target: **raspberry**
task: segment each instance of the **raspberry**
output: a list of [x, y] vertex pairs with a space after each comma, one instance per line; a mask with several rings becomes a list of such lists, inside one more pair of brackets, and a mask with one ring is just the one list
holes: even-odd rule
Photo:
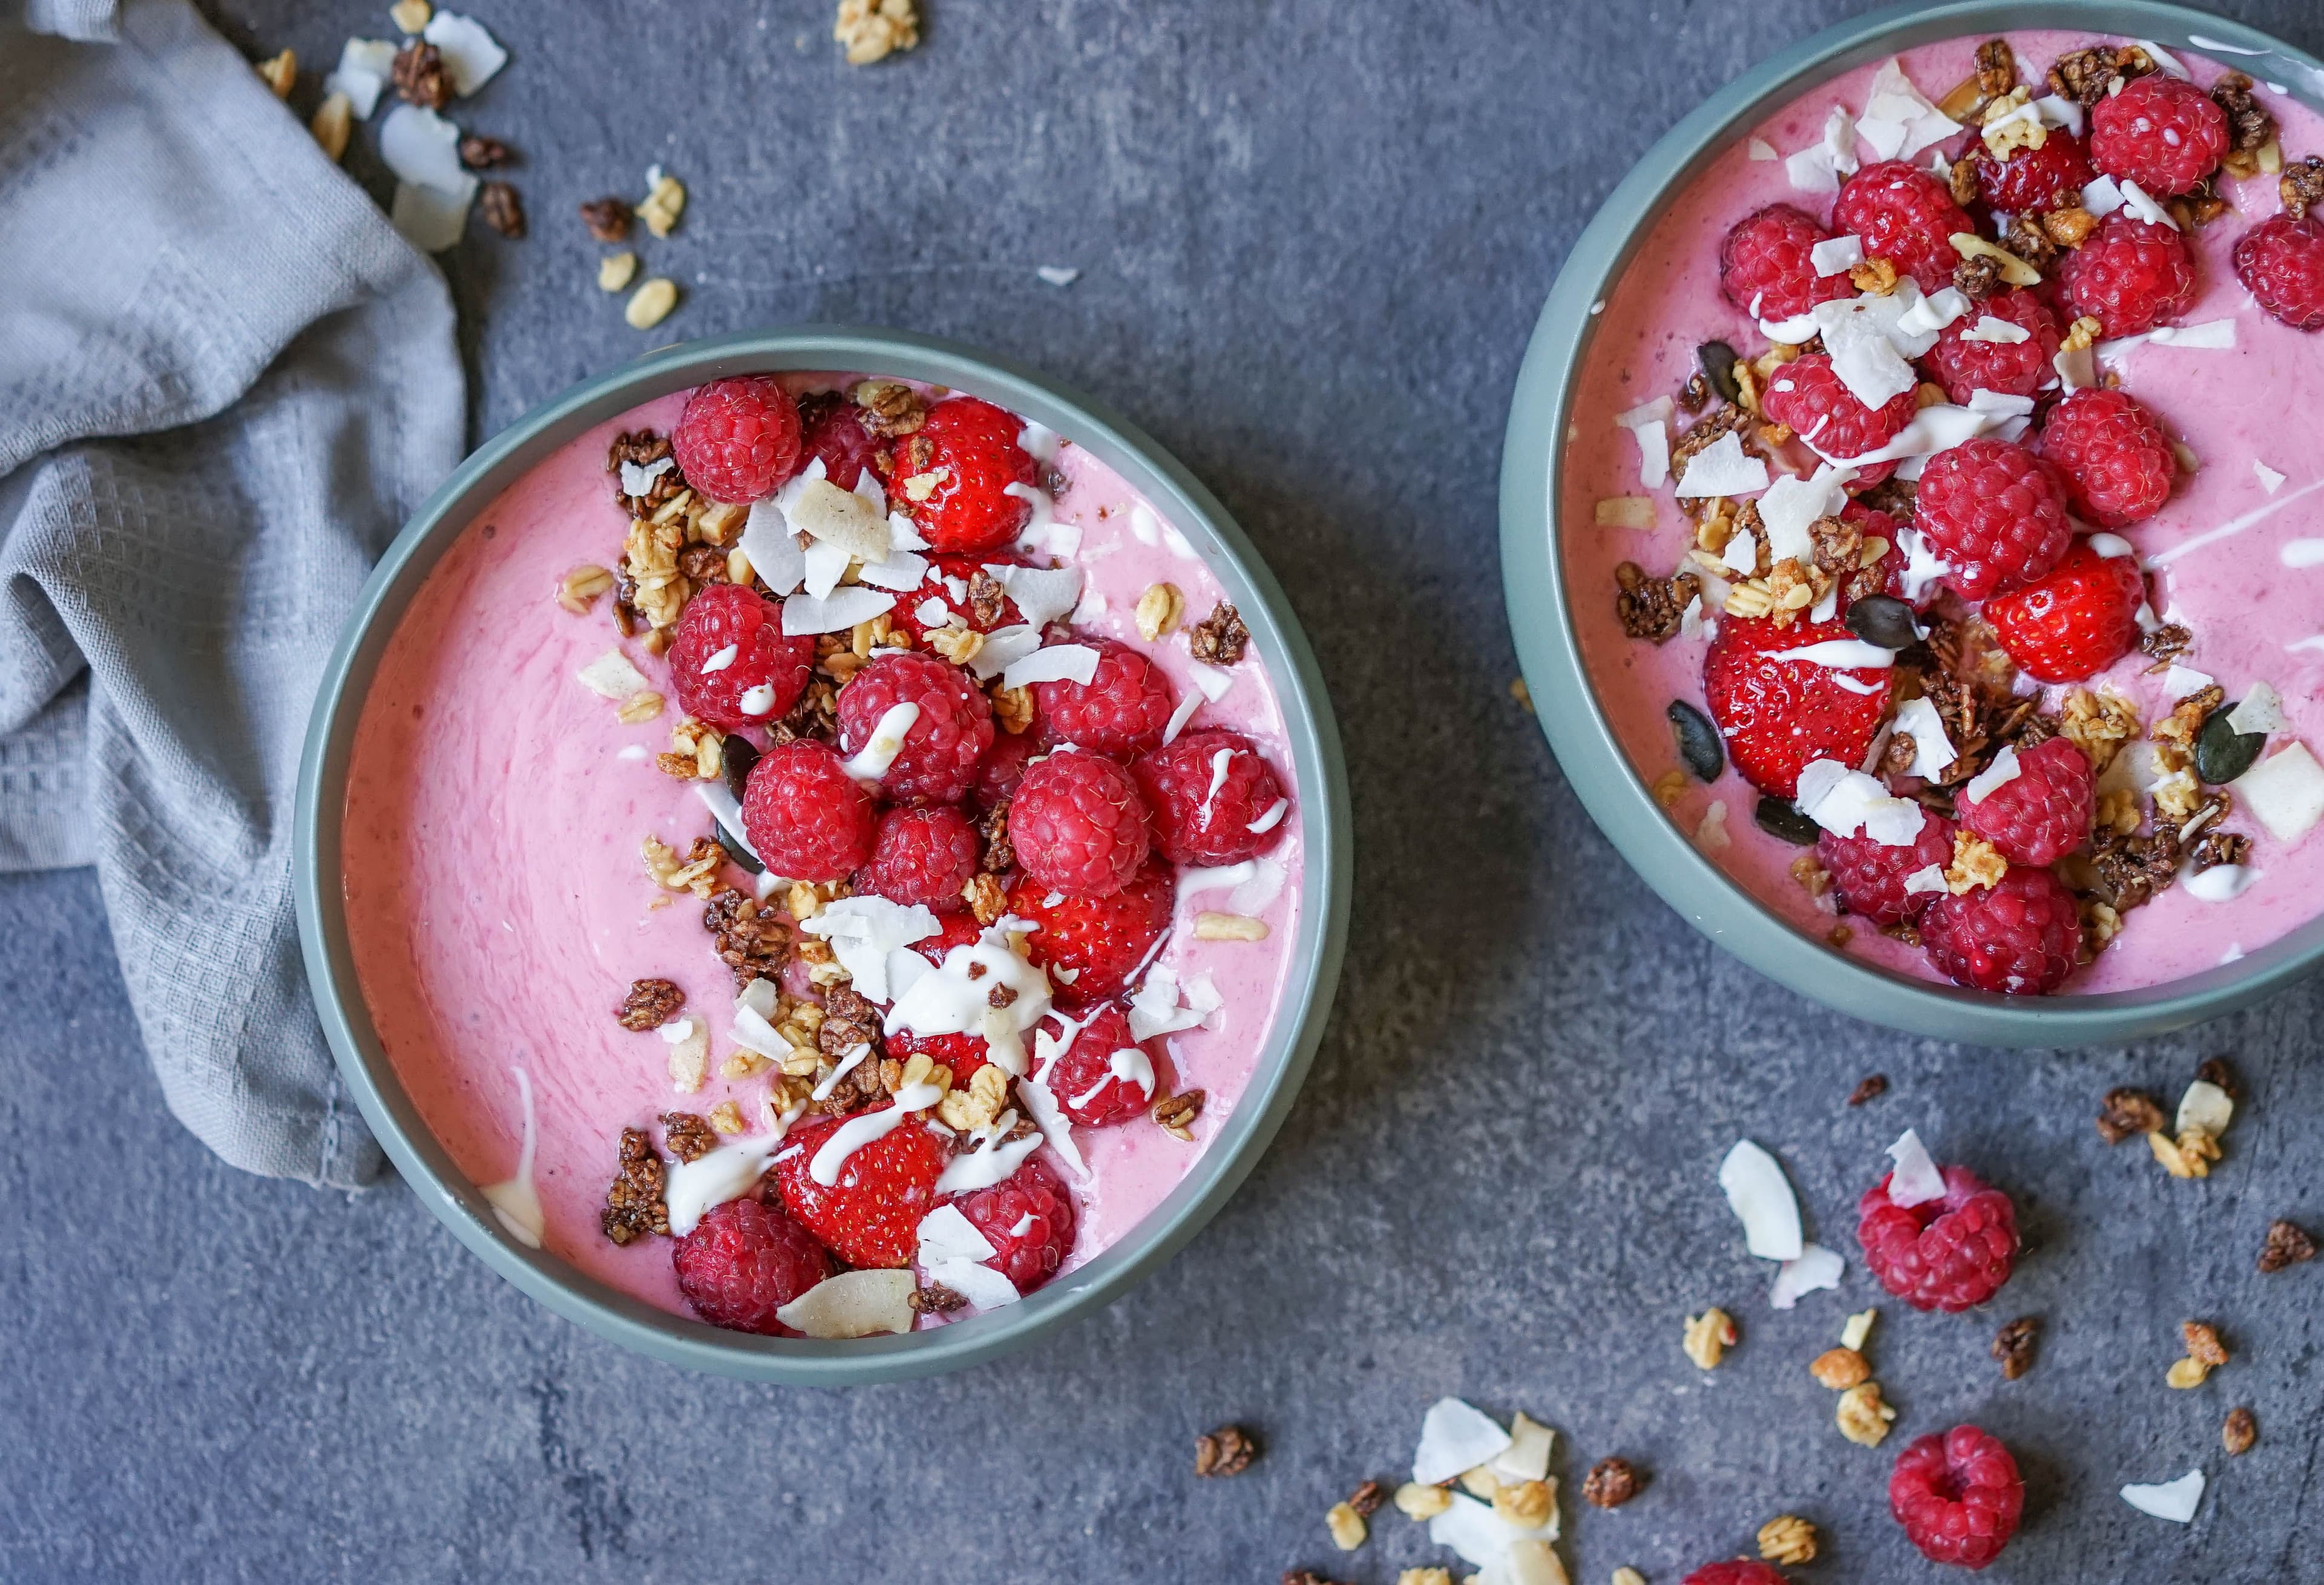
[[1124, 887], [1110, 897], [1095, 899], [1065, 897], [1029, 877], [1019, 880], [1006, 899], [1010, 914], [1038, 926], [1027, 944], [1029, 959], [1048, 972], [1058, 1004], [1072, 1009], [1087, 1008], [1123, 993], [1170, 924], [1176, 903], [1176, 877], [1168, 864], [1156, 855]]
[[[1864, 506], [1861, 502], [1851, 498], [1845, 503], [1840, 514], [1842, 521], [1853, 526], [1864, 539], [1877, 538], [1888, 547], [1878, 564], [1885, 570], [1881, 594], [1904, 601], [1909, 557], [1904, 537], [1910, 524], [1883, 510]], [[1914, 599], [1907, 602], [1923, 612], [1934, 604], [1942, 590], [1932, 581], [1923, 584]]]
[[1034, 690], [1041, 717], [1062, 740], [1095, 752], [1126, 756], [1157, 747], [1176, 704], [1175, 690], [1164, 671], [1143, 653], [1110, 640], [1077, 637], [1074, 641], [1098, 650], [1101, 659], [1088, 684], [1060, 680], [1035, 684]]
[[816, 1182], [811, 1167], [819, 1149], [835, 1129], [866, 1114], [816, 1120], [793, 1130], [776, 1170], [784, 1205], [824, 1244], [853, 1267], [896, 1267], [909, 1266], [918, 1246], [918, 1225], [934, 1205], [934, 1186], [945, 1164], [945, 1150], [917, 1116], [908, 1117], [846, 1156], [831, 1184]]
[[2193, 261], [2183, 235], [2170, 226], [2141, 220], [2120, 209], [2106, 217], [2080, 249], [2068, 252], [2059, 266], [2058, 279], [2064, 301], [2076, 316], [2097, 317], [2106, 337], [2118, 337], [2143, 333], [2181, 315], [2196, 298], [2198, 284]]
[[2324, 328], [2324, 220], [2312, 213], [2296, 219], [2282, 213], [2254, 226], [2237, 242], [2233, 257], [2236, 274], [2268, 315], [2296, 329], [2311, 332]]
[[1132, 1039], [1126, 1014], [1115, 1004], [1102, 1005], [1075, 1032], [1066, 1050], [1042, 1072], [1042, 1080], [1069, 1118], [1076, 1124], [1099, 1128], [1124, 1121], [1144, 1113], [1155, 1092], [1156, 1082], [1151, 1056]]
[[1885, 1177], [1860, 1198], [1858, 1235], [1868, 1265], [1886, 1290], [1920, 1310], [1961, 1311], [1988, 1301], [2008, 1279], [2019, 1245], [2013, 1204], [2006, 1194], [1987, 1186], [1965, 1166], [1942, 1167], [1945, 1193], [1940, 1199], [1899, 1207], [1888, 1197], [1893, 1175]]
[[881, 794], [893, 800], [921, 799], [947, 803], [960, 801], [973, 779], [976, 764], [991, 744], [994, 733], [990, 701], [966, 673], [930, 653], [909, 651], [878, 657], [863, 668], [838, 691], [836, 705], [840, 751], [852, 756], [863, 750], [890, 710], [905, 704], [917, 705], [919, 713], [904, 733], [902, 747], [879, 780]]
[[1953, 823], [1926, 812], [1916, 842], [1905, 846], [1886, 846], [1868, 835], [1841, 836], [1825, 830], [1817, 840], [1818, 859], [1831, 876], [1835, 894], [1847, 912], [1883, 926], [1917, 918], [1937, 894], [1932, 891], [1905, 891], [1906, 878], [1932, 865], [1941, 870], [1952, 862]]
[[1956, 807], [1960, 824], [2016, 864], [2045, 866], [2081, 846], [2089, 835], [2093, 798], [2093, 778], [2089, 760], [2073, 743], [2061, 736], [2015, 752], [2017, 773], [1978, 799], [1964, 788]]
[[1889, 1481], [1890, 1511], [1923, 1555], [1932, 1562], [1978, 1570], [1995, 1561], [2015, 1534], [2021, 1519], [2024, 1490], [2016, 1463], [2004, 1443], [1974, 1425], [1958, 1425], [1941, 1435], [1927, 1434], [1910, 1443], [1899, 1456]]
[[1835, 235], [1794, 207], [1779, 204], [1759, 209], [1736, 224], [1726, 235], [1719, 255], [1721, 290], [1734, 306], [1755, 317], [1771, 321], [1789, 319], [1805, 314], [1817, 303], [1852, 296], [1854, 289], [1846, 272], [1819, 277], [1809, 253], [1813, 245]]
[[2166, 503], [2178, 466], [2172, 448], [2151, 414], [2134, 399], [2116, 389], [2096, 388], [2071, 392], [2050, 410], [2034, 448], [2059, 470], [2076, 511], [2088, 521], [2106, 529], [2120, 529], [2152, 516]]
[[1063, 750], [1028, 765], [1010, 808], [1009, 833], [1020, 869], [1046, 888], [1074, 897], [1103, 898], [1121, 889], [1145, 861], [1151, 843], [1147, 806], [1130, 773], [1114, 761], [1095, 754]]
[[671, 686], [684, 712], [726, 732], [761, 725], [784, 715], [798, 699], [811, 677], [816, 650], [813, 637], [786, 637], [781, 631], [779, 608], [750, 588], [729, 583], [707, 585], [687, 602], [678, 619], [669, 655]]
[[[1023, 565], [1025, 559], [1011, 549], [974, 554], [940, 554], [928, 556], [932, 576], [918, 589], [899, 601], [890, 620], [911, 634], [916, 645], [937, 627], [959, 624], [983, 634], [1024, 622], [1020, 611], [983, 569], [988, 565]], [[931, 599], [940, 602], [948, 615], [933, 625], [922, 619], [918, 612]], [[985, 595], [980, 610], [979, 593]]]
[[770, 1207], [748, 1197], [716, 1204], [671, 1250], [678, 1287], [697, 1316], [716, 1327], [766, 1335], [799, 1335], [776, 1320], [776, 1312], [830, 1275], [830, 1258], [811, 1234], [779, 1206]]
[[1681, 1585], [1788, 1585], [1788, 1577], [1768, 1563], [1755, 1560], [1737, 1559], [1711, 1563], [1686, 1575]]
[[1846, 180], [1834, 204], [1832, 225], [1838, 232], [1859, 235], [1867, 256], [1883, 258], [1914, 278], [1924, 292], [1933, 292], [1949, 285], [1959, 259], [1949, 240], [1952, 235], [1975, 230], [1970, 218], [1952, 198], [1946, 186], [1905, 161], [1886, 161], [1866, 166]]
[[2040, 147], [2018, 147], [2004, 160], [1995, 160], [1980, 139], [1971, 143], [1969, 154], [1982, 200], [1991, 208], [2015, 216], [2080, 206], [2081, 189], [2095, 178], [2081, 141], [2067, 132], [2052, 127]]
[[[1155, 843], [1174, 863], [1219, 865], [1237, 862], [1267, 849], [1280, 839], [1289, 811], [1276, 811], [1284, 796], [1273, 769], [1246, 737], [1231, 732], [1208, 730], [1189, 733], [1133, 762], [1130, 769], [1152, 815]], [[1254, 832], [1253, 825], [1266, 821], [1266, 830]]]
[[[1927, 364], [1953, 403], [1966, 405], [1977, 389], [2016, 396], [2031, 396], [2055, 381], [2053, 360], [2059, 349], [2061, 329], [2054, 311], [2031, 291], [2011, 290], [1990, 297], [1943, 328], [1926, 356]], [[2016, 343], [1964, 339], [1987, 316], [2029, 332], [2028, 339]]]
[[[1799, 772], [1809, 761], [1828, 757], [1852, 768], [1861, 762], [1886, 708], [1888, 677], [1883, 670], [1831, 668], [1810, 659], [1774, 659], [1771, 653], [1855, 638], [1840, 621], [1779, 629], [1768, 619], [1735, 617], [1724, 620], [1705, 659], [1705, 696], [1736, 768], [1761, 791], [1786, 798], [1794, 795]], [[1842, 678], [1869, 687], [1861, 695], [1840, 685]]]
[[1944, 582], [1965, 599], [1978, 600], [2034, 582], [2058, 564], [2070, 542], [2064, 487], [2055, 470], [2024, 447], [1989, 438], [1976, 438], [1937, 454], [1925, 466], [1916, 498], [1914, 523], [1949, 566]]
[[2228, 147], [2229, 136], [2225, 113], [2204, 91], [2183, 78], [2155, 73], [2132, 80], [2091, 108], [2089, 153], [2098, 170], [2119, 180], [2131, 180], [2154, 197], [2187, 194], [2217, 170]]
[[670, 439], [679, 469], [689, 486], [722, 502], [750, 502], [765, 496], [795, 471], [801, 455], [801, 428], [796, 402], [773, 376], [757, 375], [716, 380], [690, 393]]
[[964, 908], [964, 889], [977, 872], [982, 854], [982, 841], [965, 816], [949, 805], [890, 810], [880, 816], [872, 857], [854, 876], [854, 889], [908, 905], [920, 904], [943, 913]]
[[1917, 409], [1914, 391], [1901, 392], [1875, 410], [1863, 407], [1841, 381], [1826, 354], [1807, 354], [1781, 367], [1761, 398], [1766, 417], [1789, 426], [1819, 453], [1844, 461], [1885, 446], [1911, 421]]
[[872, 797], [847, 775], [840, 757], [825, 744], [804, 739], [767, 751], [751, 771], [742, 805], [742, 821], [752, 849], [770, 870], [781, 877], [819, 882], [844, 879], [871, 859], [874, 843], [874, 810]]
[[866, 468], [873, 466], [880, 443], [865, 429], [853, 403], [834, 393], [802, 409], [802, 458], [820, 458], [825, 465], [825, 477], [840, 489], [853, 491]]
[[1043, 751], [1032, 731], [1021, 733], [1000, 733], [978, 765], [969, 793], [971, 806], [987, 813], [1013, 798], [1029, 760]]
[[2086, 540], [2076, 543], [2058, 567], [2037, 583], [1985, 602], [1981, 613], [2019, 668], [2038, 680], [2053, 684], [2091, 677], [2129, 651], [2140, 636], [2136, 613], [2145, 598], [2144, 584], [2134, 556], [2101, 557]]
[[[940, 402], [930, 410], [920, 430], [896, 444], [890, 503], [909, 515], [932, 549], [942, 552], [983, 552], [1010, 544], [1030, 520], [1032, 505], [1026, 496], [1009, 493], [1011, 484], [1029, 492], [1037, 484], [1036, 465], [1017, 441], [1024, 427], [1019, 419], [989, 402], [965, 396]], [[926, 494], [917, 493], [915, 481], [928, 481]]]
[[1956, 984], [2008, 994], [2047, 994], [2071, 974], [2082, 939], [2075, 898], [2051, 871], [2014, 864], [1996, 887], [1939, 898], [1923, 915], [1918, 930], [1932, 963]]
[[954, 1201], [955, 1207], [982, 1232], [997, 1252], [983, 1263], [1007, 1276], [1021, 1295], [1034, 1291], [1056, 1276], [1073, 1249], [1077, 1216], [1071, 1194], [1042, 1155], [1029, 1156], [1007, 1180]]

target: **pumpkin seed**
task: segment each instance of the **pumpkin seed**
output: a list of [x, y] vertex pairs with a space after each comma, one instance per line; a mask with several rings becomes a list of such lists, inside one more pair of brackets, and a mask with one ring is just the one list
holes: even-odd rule
[[1721, 341], [1713, 341], [1700, 345], [1697, 349], [1698, 361], [1706, 379], [1716, 394], [1725, 402], [1739, 403], [1741, 399], [1740, 388], [1735, 377], [1734, 369], [1738, 355], [1729, 345]]
[[2204, 783], [2215, 785], [2229, 782], [2243, 775], [2253, 764], [2266, 742], [2265, 733], [2240, 733], [2234, 729], [2228, 720], [2233, 705], [2221, 705], [2209, 715], [2197, 740], [2195, 760], [2197, 773]]
[[1684, 702], [1674, 700], [1665, 710], [1679, 752], [1688, 769], [1700, 780], [1706, 783], [1715, 782], [1726, 765], [1723, 749], [1715, 727], [1702, 713]]
[[1755, 820], [1759, 826], [1778, 838], [1801, 846], [1814, 845], [1821, 830], [1813, 820], [1799, 811], [1792, 802], [1771, 796], [1762, 797], [1755, 809]]
[[745, 738], [739, 733], [726, 735], [722, 743], [722, 772], [726, 788], [738, 803], [744, 797], [749, 774], [760, 759], [760, 751]]
[[1844, 615], [1845, 626], [1860, 640], [1886, 649], [1901, 650], [1918, 641], [1912, 608], [1901, 600], [1886, 595], [1873, 595], [1852, 602]]

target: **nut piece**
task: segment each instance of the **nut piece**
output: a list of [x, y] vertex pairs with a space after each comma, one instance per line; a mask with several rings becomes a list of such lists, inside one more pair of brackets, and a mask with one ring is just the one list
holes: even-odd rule
[[1325, 1525], [1333, 1543], [1343, 1552], [1352, 1552], [1362, 1545], [1368, 1535], [1368, 1528], [1363, 1519], [1349, 1503], [1343, 1502], [1333, 1507], [1325, 1515]]
[[2312, 1239], [2301, 1229], [2291, 1221], [2280, 1219], [2271, 1222], [2258, 1263], [2258, 1270], [2265, 1275], [2277, 1272], [2292, 1264], [2304, 1262], [2315, 1258], [2316, 1246]]
[[624, 318], [632, 328], [645, 330], [657, 325], [676, 307], [678, 293], [675, 283], [667, 278], [656, 277], [650, 279], [639, 287], [625, 307]]
[[2207, 1323], [2190, 1321], [2182, 1323], [2182, 1333], [2189, 1357], [2207, 1366], [2215, 1367], [2227, 1363], [2229, 1356], [2214, 1328]]
[[1863, 1079], [1848, 1097], [1847, 1103], [1851, 1108], [1859, 1107], [1886, 1093], [1890, 1084], [1885, 1074], [1875, 1074]]
[[278, 99], [286, 99], [295, 82], [297, 69], [297, 58], [294, 51], [285, 49], [275, 56], [255, 64], [255, 70]]
[[416, 38], [408, 41], [394, 57], [392, 68], [392, 82], [399, 95], [408, 102], [421, 108], [441, 110], [452, 97], [451, 78], [436, 46]]
[[643, 220], [651, 235], [658, 238], [667, 237], [674, 228], [686, 205], [687, 192], [675, 177], [663, 173], [657, 177], [647, 198], [634, 207], [636, 217]]
[[1609, 1457], [1593, 1465], [1584, 1479], [1583, 1497], [1593, 1506], [1609, 1509], [1625, 1504], [1637, 1493], [1641, 1481], [1634, 1467], [1620, 1457]]
[[1453, 1585], [1453, 1578], [1449, 1569], [1442, 1567], [1416, 1567], [1401, 1571], [1397, 1577], [1397, 1585]]
[[634, 277], [639, 266], [639, 259], [634, 252], [623, 250], [601, 259], [596, 279], [600, 290], [608, 292], [619, 292], [627, 287]]
[[1610, 1585], [1647, 1585], [1645, 1577], [1633, 1568], [1624, 1566], [1616, 1569], [1611, 1577]]
[[343, 157], [350, 138], [352, 121], [352, 101], [344, 92], [334, 92], [326, 97], [309, 124], [310, 133], [327, 157], [336, 162]]
[[1201, 1114], [1206, 1092], [1199, 1088], [1156, 1100], [1149, 1109], [1150, 1117], [1158, 1125], [1182, 1140], [1191, 1140], [1191, 1124]]
[[2125, 1087], [2107, 1092], [2096, 1124], [2101, 1135], [2108, 1144], [2119, 1144], [2130, 1138], [2154, 1133], [2164, 1127], [2165, 1118], [2160, 1101], [2145, 1091]]
[[1760, 1555], [1764, 1560], [1783, 1564], [1803, 1564], [1812, 1561], [1817, 1554], [1817, 1534], [1812, 1524], [1795, 1516], [1784, 1515], [1773, 1519], [1760, 1528], [1757, 1537]]
[[1368, 1518], [1379, 1509], [1386, 1500], [1387, 1493], [1378, 1481], [1368, 1480], [1359, 1487], [1349, 1497], [1349, 1504], [1360, 1517]]
[[429, 0], [398, 0], [390, 9], [390, 15], [399, 31], [407, 35], [420, 34], [431, 18], [432, 9]]
[[2209, 1375], [2210, 1367], [2191, 1357], [2184, 1357], [2174, 1362], [2166, 1374], [2166, 1384], [2175, 1389], [2190, 1389], [2202, 1384]]
[[845, 59], [851, 66], [871, 65], [899, 51], [908, 51], [918, 46], [918, 19], [915, 0], [839, 0], [833, 38], [845, 47]]
[[632, 231], [633, 212], [628, 202], [619, 196], [610, 196], [582, 203], [577, 208], [594, 239], [604, 243], [618, 243], [627, 240]]
[[1545, 1524], [1555, 1507], [1554, 1488], [1543, 1479], [1501, 1484], [1490, 1499], [1495, 1516], [1505, 1522], [1524, 1529], [1538, 1528]]
[[1258, 1444], [1241, 1426], [1228, 1424], [1197, 1438], [1194, 1473], [1201, 1478], [1225, 1478], [1241, 1473], [1259, 1453]]
[[1416, 1521], [1431, 1518], [1448, 1510], [1453, 1499], [1443, 1487], [1407, 1482], [1397, 1487], [1392, 1498], [1395, 1507], [1408, 1517]]
[[1189, 631], [1189, 650], [1194, 659], [1222, 667], [1233, 667], [1243, 659], [1250, 636], [1234, 604], [1221, 601], [1210, 615]]
[[520, 240], [526, 235], [526, 219], [521, 198], [516, 189], [505, 181], [493, 180], [483, 183], [479, 196], [479, 210], [485, 223], [500, 235], [512, 240]]
[[1683, 1342], [1683, 1350], [1690, 1360], [1704, 1371], [1713, 1368], [1720, 1363], [1725, 1349], [1735, 1345], [1739, 1338], [1732, 1319], [1722, 1310], [1714, 1306], [1697, 1316], [1687, 1316]]
[[1184, 611], [1183, 595], [1175, 585], [1165, 581], [1152, 584], [1142, 594], [1135, 611], [1136, 625], [1142, 637], [1151, 642], [1176, 630]]
[[2249, 1407], [2238, 1406], [2229, 1412], [2223, 1424], [2221, 1436], [2224, 1448], [2231, 1455], [2238, 1456], [2246, 1451], [2256, 1442], [2257, 1430], [2255, 1418]]
[[1992, 1356], [2000, 1362], [2004, 1379], [2015, 1380], [2025, 1375], [2034, 1363], [2035, 1341], [2041, 1326], [2039, 1318], [2026, 1315], [2008, 1322], [2000, 1329], [1991, 1346]]
[[1841, 1394], [1835, 1411], [1836, 1423], [1843, 1436], [1858, 1446], [1872, 1447], [1882, 1442], [1896, 1415], [1895, 1408], [1883, 1401], [1877, 1381], [1868, 1380]]
[[1267, 938], [1269, 927], [1263, 922], [1247, 916], [1211, 911], [1198, 911], [1195, 917], [1194, 935], [1197, 940], [1257, 942]]
[[1834, 1390], [1846, 1390], [1869, 1378], [1869, 1366], [1863, 1355], [1855, 1349], [1841, 1347], [1830, 1350], [1816, 1358], [1809, 1367], [1812, 1375], [1821, 1385]]

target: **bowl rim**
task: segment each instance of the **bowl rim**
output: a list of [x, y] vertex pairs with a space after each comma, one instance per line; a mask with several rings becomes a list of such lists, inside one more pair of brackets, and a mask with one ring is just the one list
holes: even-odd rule
[[[817, 1386], [888, 1381], [969, 1367], [1017, 1348], [1116, 1298], [1192, 1239], [1240, 1185], [1286, 1117], [1322, 1037], [1344, 955], [1352, 880], [1351, 820], [1340, 736], [1320, 669], [1278, 583], [1222, 504], [1159, 444], [1107, 405], [1025, 367], [960, 345], [907, 332], [839, 325], [807, 325], [728, 334], [667, 346], [569, 387], [518, 419], [472, 454], [419, 510], [382, 556], [322, 676], [300, 764], [294, 835], [294, 893], [300, 942], [315, 1003], [340, 1073], [374, 1132], [415, 1193], [474, 1255], [530, 1297], [591, 1332], [658, 1360], [733, 1378]], [[514, 481], [571, 438], [650, 400], [729, 374], [807, 372], [885, 373], [978, 394], [1059, 432], [1107, 463], [1192, 540], [1238, 607], [1268, 667], [1294, 766], [1305, 857], [1298, 939], [1269, 1036], [1235, 1111], [1178, 1184], [1130, 1233], [1076, 1271], [1009, 1307], [929, 1331], [844, 1341], [765, 1338], [721, 1330], [659, 1309], [514, 1240], [420, 1119], [381, 1048], [354, 971], [338, 876], [346, 770], [364, 697], [382, 654], [412, 596], [458, 534]]]
[[2300, 102], [2324, 109], [2324, 61], [2262, 31], [2220, 16], [2156, 0], [1955, 0], [1950, 5], [1891, 6], [1825, 29], [1750, 67], [1681, 119], [1628, 171], [1575, 241], [1545, 302], [1516, 382], [1501, 459], [1499, 502], [1504, 592], [1512, 634], [1538, 720], [1567, 780], [1605, 836], [1658, 895], [1702, 933], [1766, 976], [1835, 1009], [1911, 1034], [2017, 1047], [2107, 1043], [2167, 1031], [2247, 1005], [2311, 972], [2324, 957], [2324, 919], [2313, 920], [2239, 960], [2142, 991], [2020, 1000], [1908, 979], [1855, 959], [1776, 918], [1699, 851], [1665, 815], [1622, 750], [1591, 688], [1572, 624], [1554, 517], [1572, 405], [1598, 305], [1630, 262], [1666, 195], [1681, 189], [1747, 129], [1817, 83], [1907, 48], [1967, 35], [2067, 27], [2154, 41], [2267, 77], [2255, 57], [2275, 57]]

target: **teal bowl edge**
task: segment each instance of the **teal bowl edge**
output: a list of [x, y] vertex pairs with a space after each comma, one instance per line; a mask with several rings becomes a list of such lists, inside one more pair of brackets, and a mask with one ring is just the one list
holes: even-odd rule
[[[1110, 407], [1028, 369], [949, 342], [904, 332], [821, 325], [733, 334], [666, 347], [570, 388], [511, 424], [466, 459], [388, 547], [323, 675], [301, 755], [294, 830], [294, 893], [300, 942], [313, 997], [339, 1070], [371, 1128], [410, 1189], [471, 1252], [530, 1297], [589, 1332], [664, 1363], [736, 1378], [823, 1387], [880, 1383], [968, 1368], [1028, 1345], [1119, 1297], [1194, 1238], [1239, 1187], [1287, 1117], [1322, 1037], [1344, 957], [1353, 870], [1351, 806], [1340, 736], [1320, 668], [1279, 585], [1221, 502], [1157, 442]], [[1144, 1222], [1093, 1261], [1010, 1307], [926, 1332], [844, 1341], [751, 1337], [675, 1315], [582, 1275], [552, 1254], [525, 1249], [503, 1230], [479, 1191], [435, 1140], [384, 1057], [357, 983], [337, 884], [345, 774], [364, 694], [399, 617], [437, 559], [485, 505], [565, 441], [652, 398], [730, 374], [790, 371], [866, 372], [910, 378], [975, 392], [1056, 430], [1105, 461], [1188, 536], [1238, 604], [1276, 687], [1295, 764], [1305, 858], [1298, 944], [1286, 991], [1247, 1091], [1194, 1167]]]
[[2312, 972], [2324, 957], [2324, 920], [2314, 921], [2234, 963], [2144, 991], [2017, 1000], [1911, 980], [1857, 961], [1775, 918], [1699, 852], [1662, 811], [1622, 751], [1595, 698], [1568, 613], [1572, 595], [1554, 549], [1554, 515], [1571, 403], [1593, 325], [1591, 309], [1611, 290], [1665, 196], [1681, 189], [1731, 140], [1816, 83], [1912, 46], [1971, 34], [2062, 27], [2144, 39], [2235, 63], [2255, 77], [2284, 82], [2303, 103], [2324, 108], [2324, 62], [2268, 34], [2223, 17], [2149, 0], [1963, 0], [1954, 4], [1885, 8], [1819, 32], [1752, 67], [1681, 120], [1626, 174], [1574, 243], [1546, 299], [1517, 379], [1502, 454], [1499, 502], [1504, 593], [1514, 640], [1539, 723], [1567, 780], [1603, 834], [1653, 890], [1698, 930], [1755, 969], [1803, 995], [1854, 1017], [1914, 1035], [2022, 1049], [2116, 1043], [2173, 1030], [2246, 1007]]

